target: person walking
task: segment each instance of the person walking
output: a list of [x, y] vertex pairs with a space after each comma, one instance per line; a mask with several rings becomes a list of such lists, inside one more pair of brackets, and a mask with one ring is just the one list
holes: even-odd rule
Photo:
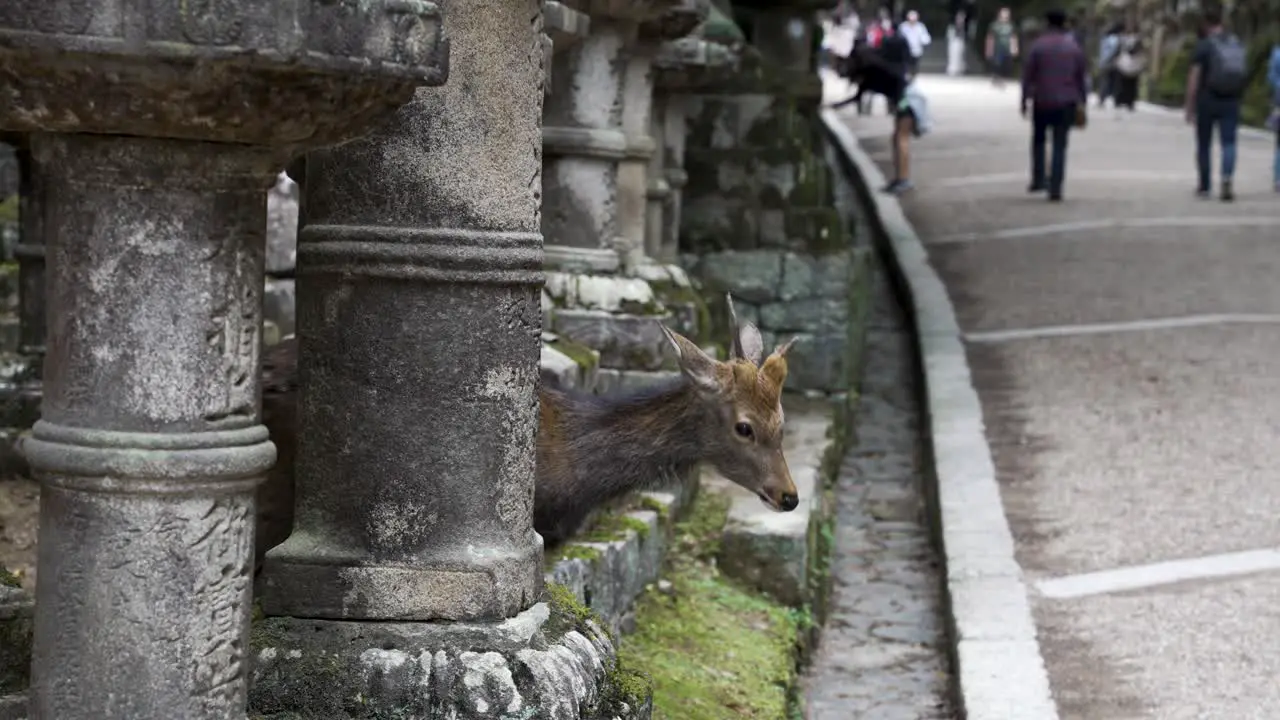
[[[1077, 123], [1077, 115], [1087, 101], [1087, 62], [1083, 51], [1066, 30], [1067, 15], [1061, 10], [1055, 9], [1045, 14], [1047, 28], [1030, 46], [1023, 66], [1021, 112], [1025, 118], [1030, 105], [1033, 127], [1031, 149], [1031, 181], [1028, 192], [1048, 191], [1049, 201], [1062, 201], [1069, 130]], [[1051, 135], [1052, 151], [1048, 176], [1045, 167], [1045, 141]]]
[[1008, 7], [1002, 7], [998, 12], [997, 19], [989, 26], [985, 43], [984, 56], [992, 69], [992, 83], [1000, 89], [1004, 86], [1005, 79], [1009, 77], [1013, 62], [1018, 56], [1018, 40]]
[[1209, 197], [1211, 188], [1211, 149], [1214, 127], [1218, 129], [1221, 148], [1221, 201], [1228, 202], [1234, 201], [1233, 178], [1236, 163], [1237, 141], [1241, 102], [1248, 80], [1247, 49], [1238, 37], [1223, 28], [1221, 11], [1211, 8], [1204, 14], [1206, 34], [1193, 51], [1188, 77], [1184, 111], [1187, 122], [1196, 127], [1197, 166], [1199, 178], [1196, 194], [1201, 198]]
[[908, 76], [913, 77], [917, 74], [920, 59], [926, 47], [931, 44], [932, 38], [926, 25], [921, 22], [917, 11], [912, 10], [907, 13], [905, 21], [900, 24], [898, 34], [906, 41], [910, 53], [907, 59]]
[[1273, 108], [1269, 120], [1271, 127], [1276, 132], [1276, 144], [1273, 173], [1274, 190], [1280, 194], [1280, 42], [1277, 42], [1273, 48], [1268, 67], [1267, 79], [1273, 95]]
[[1114, 97], [1117, 83], [1115, 67], [1115, 62], [1119, 54], [1120, 42], [1124, 27], [1120, 23], [1116, 23], [1109, 29], [1100, 42], [1098, 60], [1098, 76], [1096, 82], [1098, 97], [1098, 109], [1105, 108], [1107, 99]]
[[1131, 113], [1135, 111], [1140, 79], [1147, 66], [1146, 52], [1138, 35], [1129, 27], [1120, 37], [1114, 66], [1116, 83], [1114, 104], [1117, 112], [1117, 117], [1121, 117], [1118, 112], [1122, 108], [1127, 108]]

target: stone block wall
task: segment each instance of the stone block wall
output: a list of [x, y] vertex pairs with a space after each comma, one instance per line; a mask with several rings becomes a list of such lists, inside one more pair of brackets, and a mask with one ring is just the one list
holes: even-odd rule
[[[733, 291], [739, 319], [756, 323], [761, 331], [768, 349], [793, 337], [799, 338], [790, 354], [788, 387], [833, 393], [845, 390], [846, 376], [843, 370], [847, 345], [847, 326], [850, 319], [849, 295], [854, 273], [851, 249], [818, 253], [767, 248], [744, 250], [720, 250], [684, 256], [692, 273], [699, 276], [710, 301], [723, 305], [724, 291]], [[718, 306], [710, 315], [717, 316]], [[727, 327], [720, 336], [727, 336]]]
[[[833, 173], [825, 155], [825, 140], [817, 114], [822, 89], [814, 73], [814, 3], [736, 3], [733, 16], [750, 43], [738, 72], [716, 87], [704, 89], [690, 100], [685, 166], [689, 178], [684, 189], [680, 243], [681, 263], [704, 289], [714, 319], [725, 292], [734, 293], [742, 317], [757, 323], [769, 344], [800, 338], [790, 355], [788, 388], [833, 393], [846, 390], [850, 285], [854, 277], [854, 230], [836, 206]], [[727, 328], [716, 328], [715, 337], [727, 337]]]

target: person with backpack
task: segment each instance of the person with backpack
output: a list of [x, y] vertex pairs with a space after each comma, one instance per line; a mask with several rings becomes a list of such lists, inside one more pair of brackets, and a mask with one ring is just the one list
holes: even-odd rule
[[1270, 128], [1276, 132], [1276, 147], [1274, 160], [1273, 179], [1275, 192], [1280, 193], [1280, 41], [1273, 48], [1269, 62], [1267, 78], [1269, 86], [1272, 90], [1273, 99], [1272, 101], [1273, 107], [1269, 120]]
[[1120, 37], [1113, 65], [1115, 83], [1113, 87], [1115, 108], [1119, 117], [1119, 110], [1126, 107], [1130, 113], [1135, 111], [1138, 94], [1139, 83], [1142, 75], [1146, 71], [1147, 61], [1145, 49], [1137, 32], [1129, 26]]
[[1242, 97], [1248, 81], [1247, 49], [1238, 37], [1224, 29], [1220, 10], [1210, 9], [1205, 12], [1205, 37], [1198, 42], [1193, 52], [1187, 84], [1185, 107], [1186, 121], [1196, 127], [1197, 164], [1199, 180], [1196, 195], [1203, 198], [1209, 196], [1211, 188], [1210, 158], [1213, 132], [1217, 126], [1221, 148], [1221, 200], [1228, 203], [1234, 200], [1232, 183], [1236, 163], [1237, 139]]

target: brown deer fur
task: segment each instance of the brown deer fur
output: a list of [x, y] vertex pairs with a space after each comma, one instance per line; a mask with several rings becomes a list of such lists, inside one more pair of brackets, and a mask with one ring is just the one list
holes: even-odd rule
[[[705, 460], [729, 479], [757, 494], [772, 509], [783, 511], [793, 510], [799, 500], [782, 452], [783, 416], [780, 394], [787, 375], [786, 354], [791, 342], [779, 347], [761, 363], [762, 347], [759, 331], [748, 323], [734, 336], [731, 360], [718, 363], [685, 337], [663, 328], [679, 357], [681, 378], [622, 395], [597, 396], [556, 387], [545, 381], [539, 391], [540, 406], [534, 526], [550, 546], [571, 536], [593, 509], [634, 491], [666, 485]], [[296, 447], [296, 341], [290, 338], [269, 350], [264, 357], [264, 419], [280, 457], [267, 482], [259, 490], [259, 555], [287, 538], [292, 521], [294, 451]], [[730, 315], [734, 328], [738, 327], [730, 299]]]

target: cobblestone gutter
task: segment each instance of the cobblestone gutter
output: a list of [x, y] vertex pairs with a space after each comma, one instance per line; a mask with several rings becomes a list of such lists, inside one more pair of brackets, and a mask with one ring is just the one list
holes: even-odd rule
[[915, 336], [922, 380], [919, 402], [922, 436], [928, 439], [921, 471], [928, 522], [942, 561], [942, 610], [958, 715], [971, 720], [1057, 720], [1058, 716], [1031, 615], [1026, 587], [1013, 554], [1013, 539], [1003, 511], [989, 447], [984, 436], [981, 407], [971, 380], [965, 351], [951, 302], [921, 243], [896, 200], [875, 192], [885, 179], [862, 150], [855, 136], [834, 111], [823, 111], [822, 121], [840, 149], [863, 203], [871, 208], [877, 235]]

